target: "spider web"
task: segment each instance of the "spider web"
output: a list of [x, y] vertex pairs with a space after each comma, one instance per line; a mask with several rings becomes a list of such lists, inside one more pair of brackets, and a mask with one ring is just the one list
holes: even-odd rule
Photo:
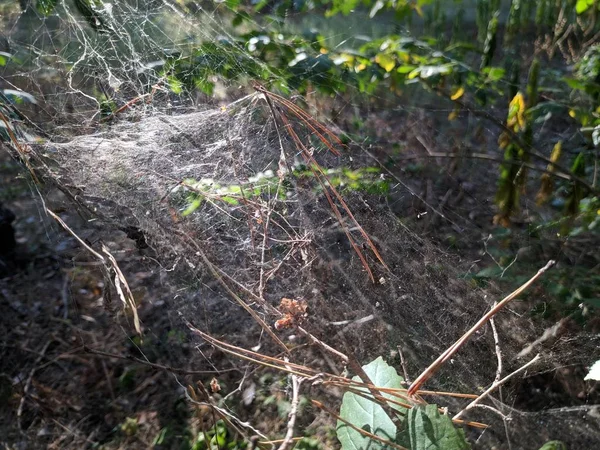
[[[70, 1], [60, 1], [55, 12], [44, 18], [31, 4], [24, 12], [12, 10], [7, 45], [19, 67], [8, 65], [2, 79], [9, 89], [21, 89], [37, 97], [37, 105], [23, 105], [23, 111], [43, 129], [49, 140], [29, 145], [34, 166], [48, 184], [58, 186], [86, 218], [95, 219], [97, 234], [125, 233], [139, 244], [141, 257], [162, 278], [174, 326], [187, 332], [186, 320], [204, 332], [242, 348], [259, 348], [262, 354], [277, 355], [289, 345], [311, 344], [311, 338], [292, 327], [278, 330], [273, 326], [283, 315], [277, 308], [283, 298], [302, 300], [308, 304], [308, 317], [302, 324], [307, 333], [364, 364], [381, 355], [400, 370], [398, 348], [406, 357], [406, 368], [413, 378], [489, 310], [501, 293], [481, 289], [460, 278], [462, 262], [430, 242], [423, 228], [401, 219], [422, 208], [432, 217], [430, 226], [467, 227], [472, 221], [461, 214], [441, 215], [429, 198], [418, 195], [417, 185], [400, 171], [389, 171], [383, 163], [385, 156], [355, 141], [344, 147], [334, 142], [338, 155], [318, 137], [313, 119], [303, 118], [285, 103], [269, 104], [269, 95], [253, 89], [250, 80], [231, 82], [214, 79], [215, 95], [175, 94], [163, 69], [166, 54], [185, 59], [192, 47], [206, 42], [219, 43], [219, 50], [236, 58], [240, 53], [277, 79], [268, 66], [237, 45], [228, 18], [217, 4], [211, 11], [196, 4], [196, 14], [168, 1], [102, 3], [103, 32], [94, 31]], [[506, 446], [507, 436], [521, 448], [533, 448], [554, 437], [578, 448], [583, 448], [598, 437], [597, 408], [585, 407], [526, 412], [512, 408], [520, 390], [517, 380], [492, 404], [511, 421], [483, 408], [468, 416], [492, 426], [484, 431], [467, 429], [478, 447]], [[530, 375], [570, 365], [588, 364], [599, 343], [597, 336], [575, 336], [530, 346], [545, 333], [543, 325], [527, 317], [532, 304], [523, 302], [496, 319], [506, 374], [519, 367], [538, 351], [543, 361], [528, 371]], [[488, 325], [425, 386], [442, 391], [476, 392], [497, 377], [496, 342]], [[344, 365], [315, 344], [291, 357], [318, 370], [341, 372]], [[245, 364], [234, 359], [217, 362], [214, 347], [189, 335], [208, 364]], [[459, 412], [465, 402], [438, 398], [430, 399]], [[103, 101], [111, 101], [120, 113], [102, 116]], [[417, 109], [421, 115], [449, 112], [434, 107]], [[246, 72], [246, 60], [239, 60], [236, 72]], [[207, 54], [205, 64], [219, 64], [219, 59]], [[364, 177], [364, 168], [376, 168], [373, 175]]]

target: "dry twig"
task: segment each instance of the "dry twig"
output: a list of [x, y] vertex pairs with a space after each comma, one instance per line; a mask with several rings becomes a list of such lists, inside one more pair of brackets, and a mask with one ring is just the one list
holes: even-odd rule
[[18, 427], [22, 434], [24, 431], [22, 425], [22, 417], [24, 410], [26, 400], [28, 396], [35, 373], [38, 369], [38, 365], [45, 356], [45, 354], [48, 348], [53, 341], [54, 340], [48, 340], [40, 352], [34, 363], [33, 367], [29, 373], [24, 387], [22, 396], [17, 411], [17, 417]]
[[443, 364], [451, 358], [467, 341], [470, 337], [511, 301], [518, 296], [528, 288], [542, 275], [555, 264], [555, 261], [551, 260], [542, 268], [529, 280], [506, 297], [501, 301], [485, 315], [459, 339], [445, 351], [413, 382], [408, 390], [408, 395], [412, 396], [416, 394], [422, 384], [423, 384], [437, 372]]
[[294, 442], [293, 438], [294, 436], [295, 425], [298, 413], [299, 399], [300, 388], [304, 380], [305, 379], [293, 374], [291, 375], [292, 393], [290, 411], [288, 415], [288, 421], [286, 434], [278, 450], [287, 450], [293, 446]]
[[497, 388], [507, 382], [511, 378], [516, 375], [524, 371], [529, 367], [535, 363], [541, 358], [539, 354], [523, 366], [502, 379], [494, 382], [491, 386], [476, 399], [474, 400], [461, 411], [453, 417], [454, 420], [459, 419], [463, 414], [479, 404], [483, 400], [492, 392]]
[[102, 250], [106, 257], [104, 257], [94, 250], [87, 244], [57, 215], [52, 211], [46, 207], [46, 212], [53, 218], [68, 232], [87, 250], [103, 264], [107, 273], [114, 272], [115, 275], [113, 280], [115, 288], [124, 306], [129, 306], [132, 311], [134, 322], [134, 326], [137, 333], [141, 336], [141, 327], [136, 304], [126, 279], [119, 267], [115, 259], [103, 243]]

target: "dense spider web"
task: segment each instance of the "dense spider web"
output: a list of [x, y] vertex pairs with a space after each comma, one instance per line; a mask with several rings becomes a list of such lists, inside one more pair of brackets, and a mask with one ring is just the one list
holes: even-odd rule
[[[183, 54], [196, 43], [227, 41], [223, 53], [234, 42], [218, 10], [201, 10], [193, 16], [167, 1], [105, 3], [103, 15], [107, 32], [96, 33], [67, 0], [60, 2], [55, 14], [43, 18], [32, 8], [14, 13], [7, 45], [19, 63], [18, 69], [7, 68], [4, 79], [10, 88], [18, 87], [41, 99], [31, 108], [50, 141], [31, 145], [31, 162], [46, 183], [59, 187], [86, 218], [97, 218], [96, 226], [103, 234], [124, 232], [139, 243], [140, 251], [157, 262], [153, 269], [163, 278], [174, 325], [185, 330], [184, 320], [229, 343], [274, 355], [281, 351], [277, 341], [237, 302], [239, 297], [283, 343], [307, 343], [307, 338], [291, 329], [275, 330], [272, 326], [281, 316], [277, 308], [282, 298], [306, 300], [309, 314], [303, 326], [312, 335], [344, 353], [352, 354], [363, 364], [381, 355], [400, 370], [398, 348], [405, 354], [407, 370], [412, 379], [486, 312], [501, 293], [483, 290], [459, 278], [459, 260], [437, 248], [398, 218], [398, 211], [411, 210], [417, 192], [400, 172], [388, 172], [371, 150], [354, 142], [335, 155], [316, 138], [314, 129], [284, 105], [269, 105], [264, 93], [254, 91], [249, 83], [217, 82], [222, 102], [199, 94], [195, 98], [175, 95], [167, 89], [159, 66], [166, 51]], [[554, 437], [581, 449], [598, 437], [597, 409], [585, 407], [526, 412], [511, 408], [520, 386], [516, 380], [493, 405], [511, 420], [503, 422], [498, 414], [481, 408], [468, 417], [492, 425], [485, 431], [469, 430], [470, 436], [481, 448], [504, 447], [508, 435], [519, 448], [533, 448]], [[527, 302], [496, 319], [506, 375], [540, 351], [543, 361], [528, 371], [529, 375], [569, 365], [588, 364], [599, 342], [596, 336], [569, 336], [530, 347], [545, 332], [542, 323], [529, 319]], [[495, 379], [497, 366], [494, 335], [488, 325], [425, 387], [447, 391], [478, 392]], [[319, 370], [342, 372], [341, 362], [315, 347], [292, 357]], [[112, 120], [101, 123], [101, 96], [111, 98], [119, 108], [138, 99]], [[361, 189], [351, 189], [352, 176], [367, 166], [379, 170]], [[340, 199], [326, 200], [333, 182], [348, 207], [347, 211]], [[465, 404], [445, 398], [436, 400], [456, 412]], [[290, 130], [294, 131], [315, 161], [308, 160]], [[384, 194], [368, 188], [387, 182], [391, 190]], [[197, 358], [211, 358], [210, 346], [200, 342], [203, 351]], [[369, 236], [387, 267], [380, 262], [361, 229]], [[436, 207], [418, 199], [432, 216]], [[310, 169], [316, 162], [328, 175]]]

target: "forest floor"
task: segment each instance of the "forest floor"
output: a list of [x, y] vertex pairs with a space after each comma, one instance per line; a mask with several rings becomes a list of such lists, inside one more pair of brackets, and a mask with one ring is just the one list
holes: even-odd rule
[[[208, 429], [217, 420], [206, 406], [191, 407], [186, 394], [187, 386], [217, 380], [224, 392], [235, 390], [240, 378], [245, 379], [244, 394], [247, 398], [238, 414], [263, 429], [285, 430], [289, 405], [285, 391], [285, 378], [268, 372], [248, 373], [228, 362], [223, 354], [210, 354], [210, 360], [198, 360], [179, 328], [174, 328], [169, 317], [168, 299], [170, 292], [153, 272], [153, 263], [139, 254], [134, 242], [118, 231], [103, 241], [113, 252], [131, 287], [145, 331], [143, 340], [136, 336], [126, 318], [107, 310], [102, 303], [105, 281], [99, 265], [79, 244], [44, 213], [42, 204], [18, 165], [4, 151], [0, 156], [2, 203], [16, 214], [17, 250], [0, 275], [0, 448], [9, 450], [102, 448], [107, 449], [143, 448], [168, 449], [188, 448], [201, 429]], [[85, 222], [75, 211], [56, 209], [82, 238], [95, 243], [102, 234], [97, 227]], [[331, 427], [319, 427], [323, 443], [333, 438]], [[235, 324], [245, 314], [235, 307], [227, 316]], [[64, 203], [59, 192], [50, 199], [55, 208]], [[214, 399], [221, 399], [220, 393], [212, 392]], [[216, 370], [214, 365], [230, 368]]]

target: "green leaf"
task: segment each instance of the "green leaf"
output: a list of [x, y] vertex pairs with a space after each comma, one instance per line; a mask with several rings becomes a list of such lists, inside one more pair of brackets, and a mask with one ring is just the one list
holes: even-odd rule
[[569, 78], [565, 77], [563, 79], [567, 85], [573, 89], [581, 90], [585, 90], [587, 86], [585, 82], [578, 80], [574, 78]]
[[414, 70], [408, 75], [408, 79], [413, 79], [418, 76], [423, 79], [424, 79], [439, 75], [446, 75], [452, 73], [452, 65], [448, 64], [432, 66], [427, 65], [421, 66]]
[[493, 82], [498, 81], [504, 77], [505, 73], [505, 69], [497, 67], [485, 67], [482, 72], [487, 75], [487, 80], [485, 81], [489, 81]]
[[241, 0], [226, 0], [225, 3], [227, 7], [234, 11], [235, 11], [241, 2]]
[[38, 0], [36, 3], [36, 8], [38, 12], [44, 16], [47, 16], [51, 14], [54, 10], [58, 1], [59, 0]]
[[25, 102], [35, 104], [37, 104], [37, 101], [34, 96], [26, 92], [14, 89], [5, 89], [1, 92], [14, 103], [19, 104]]
[[383, 68], [386, 72], [390, 72], [395, 66], [395, 59], [391, 55], [383, 53], [381, 53], [376, 56], [375, 60], [379, 66]]
[[259, 0], [256, 4], [254, 8], [255, 12], [259, 12], [265, 7], [269, 4], [269, 0]]
[[359, 0], [333, 0], [333, 4], [331, 9], [326, 12], [326, 17], [330, 17], [336, 14], [341, 12], [343, 15], [347, 15], [353, 11], [359, 4]]
[[195, 211], [202, 205], [204, 199], [205, 198], [201, 196], [197, 196], [187, 207], [182, 213], [182, 216], [185, 217], [189, 215]]
[[212, 95], [214, 91], [215, 84], [203, 78], [197, 78], [195, 81], [195, 85], [199, 90], [208, 95]]
[[232, 197], [226, 196], [224, 196], [220, 198], [222, 201], [231, 205], [235, 206], [239, 205], [239, 201], [236, 199]]
[[409, 73], [416, 69], [416, 66], [412, 65], [401, 65], [397, 70], [398, 73], [403, 74]]
[[566, 446], [563, 442], [559, 441], [549, 441], [544, 444], [539, 450], [567, 450]]
[[13, 55], [9, 53], [0, 51], [0, 66], [5, 66], [9, 59], [12, 58]]
[[576, 5], [576, 10], [577, 14], [581, 14], [585, 12], [591, 6], [594, 4], [594, 0], [577, 0]]
[[[366, 388], [358, 388], [365, 393], [363, 397], [350, 392], [344, 394], [340, 413], [340, 417], [355, 426], [387, 440], [395, 441], [397, 433], [397, 428], [383, 408], [375, 402], [371, 400], [372, 396]], [[342, 421], [338, 421], [336, 429], [337, 436], [341, 443], [343, 450], [357, 450], [362, 449], [377, 450], [387, 448], [382, 442], [372, 440], [353, 429]], [[379, 387], [400, 388], [403, 380], [397, 373], [395, 369], [387, 364], [381, 357], [362, 367], [372, 382]], [[399, 412], [405, 413], [406, 409], [396, 405], [390, 405]], [[353, 381], [366, 381], [354, 376]], [[383, 393], [383, 397], [393, 398], [392, 395]]]
[[430, 404], [416, 406], [410, 409], [406, 421], [406, 426], [401, 436], [401, 445], [405, 446], [413, 450], [467, 450], [471, 448], [469, 444], [465, 439], [464, 432], [460, 429], [455, 428], [449, 416], [440, 414], [437, 405]]
[[169, 87], [172, 92], [177, 95], [181, 94], [183, 91], [183, 84], [180, 80], [173, 76], [172, 76], [167, 79]]

